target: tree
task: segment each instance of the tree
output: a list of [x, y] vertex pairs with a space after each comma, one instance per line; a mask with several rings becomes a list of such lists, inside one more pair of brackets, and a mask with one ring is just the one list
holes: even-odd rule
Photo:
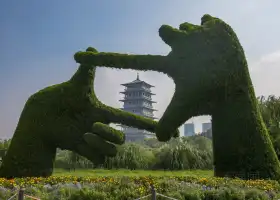
[[268, 130], [274, 147], [279, 160], [280, 158], [280, 97], [276, 97], [275, 95], [270, 95], [266, 98], [265, 96], [261, 96], [256, 99], [258, 99], [260, 111], [265, 124], [266, 125]]

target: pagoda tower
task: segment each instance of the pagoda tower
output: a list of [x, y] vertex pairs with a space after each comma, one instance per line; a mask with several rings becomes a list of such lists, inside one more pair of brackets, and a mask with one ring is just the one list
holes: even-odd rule
[[[139, 75], [137, 72], [137, 79], [129, 83], [122, 84], [120, 85], [125, 86], [125, 90], [119, 93], [124, 94], [124, 99], [120, 100], [120, 101], [124, 103], [123, 106], [122, 110], [153, 119], [157, 119], [154, 116], [153, 112], [156, 111], [153, 107], [152, 103], [157, 103], [154, 101], [152, 101], [152, 95], [156, 95], [151, 92], [151, 87], [155, 87], [139, 79]], [[126, 136], [126, 141], [135, 141], [144, 140], [144, 138], [153, 137], [155, 137], [155, 134], [147, 131], [121, 125], [122, 129]]]

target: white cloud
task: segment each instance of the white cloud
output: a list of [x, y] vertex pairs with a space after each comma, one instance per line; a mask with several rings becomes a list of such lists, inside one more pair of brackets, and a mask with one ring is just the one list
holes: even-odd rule
[[265, 55], [260, 57], [258, 60], [250, 62], [250, 59], [249, 62], [249, 69], [251, 76], [252, 81], [255, 88], [255, 91], [257, 96], [262, 95], [268, 95], [273, 94], [279, 96], [280, 96], [280, 50]]
[[260, 60], [261, 63], [275, 63], [280, 61], [280, 51], [277, 51], [272, 53], [261, 57]]

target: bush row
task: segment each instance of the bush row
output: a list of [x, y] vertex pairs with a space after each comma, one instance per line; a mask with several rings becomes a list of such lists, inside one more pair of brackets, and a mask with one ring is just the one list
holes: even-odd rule
[[127, 143], [118, 147], [119, 149], [117, 156], [112, 158], [107, 158], [105, 162], [102, 166], [95, 166], [85, 159], [73, 153], [64, 151], [59, 151], [55, 164], [55, 168], [85, 168], [102, 167], [108, 169], [117, 169], [121, 168], [130, 169], [164, 169], [173, 170], [196, 169], [212, 169], [213, 161], [212, 148], [212, 144], [211, 140], [202, 136], [195, 136], [191, 137], [174, 139], [167, 143], [163, 143], [159, 142], [155, 139], [148, 139], [140, 143]]

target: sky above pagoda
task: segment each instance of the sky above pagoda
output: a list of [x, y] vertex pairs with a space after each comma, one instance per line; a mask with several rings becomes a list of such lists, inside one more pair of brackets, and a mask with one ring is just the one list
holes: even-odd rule
[[[65, 81], [76, 71], [77, 65], [73, 59], [73, 54], [80, 50], [84, 50], [90, 45], [102, 51], [143, 54], [147, 53], [166, 55], [171, 49], [163, 43], [158, 35], [158, 29], [163, 23], [178, 27], [180, 23], [187, 21], [199, 25], [201, 16], [206, 13], [219, 17], [231, 25], [236, 32], [244, 48], [248, 61], [253, 82], [257, 95], [265, 95], [274, 94], [280, 96], [280, 26], [278, 25], [280, 1], [276, 0], [237, 0], [233, 1], [217, 0], [188, 1], [184, 0], [169, 1], [167, 0], [139, 1], [117, 0], [119, 1], [107, 0], [100, 1], [86, 0], [81, 1], [57, 0], [40, 1], [36, 0], [22, 1], [11, 0], [0, 2], [0, 101], [0, 138], [11, 137], [13, 133], [26, 100], [33, 93], [47, 86]], [[138, 72], [130, 70], [123, 71], [103, 68], [98, 68], [95, 86], [96, 92], [101, 101], [113, 107], [120, 107], [122, 103], [118, 101], [121, 97], [119, 93], [124, 88], [119, 84], [134, 81]], [[140, 79], [155, 86], [152, 91], [157, 94], [153, 99], [158, 102], [155, 106], [159, 111], [155, 113], [157, 117], [161, 117], [171, 99], [175, 87], [173, 81], [165, 75], [157, 72], [139, 72]], [[194, 119], [197, 131], [201, 131], [201, 122], [209, 122], [209, 117], [199, 117]]]

